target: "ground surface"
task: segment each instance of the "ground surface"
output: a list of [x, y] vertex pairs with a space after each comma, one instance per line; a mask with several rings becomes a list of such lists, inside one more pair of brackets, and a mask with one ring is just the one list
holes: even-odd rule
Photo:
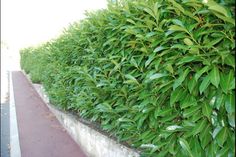
[[9, 118], [9, 105], [8, 101], [4, 103], [1, 103], [1, 157], [7, 157], [11, 156], [9, 155], [10, 149], [9, 151], [10, 147], [10, 135]]
[[22, 72], [16, 71], [12, 73], [13, 84], [13, 88], [15, 97], [16, 110], [18, 126], [19, 134], [19, 138], [21, 150], [22, 157], [85, 157], [84, 153], [76, 143], [72, 139], [67, 133], [53, 114], [47, 107], [39, 96], [35, 90], [25, 77]]
[[9, 157], [10, 155], [10, 127], [9, 122], [10, 124], [9, 115], [10, 117], [9, 108], [9, 101], [8, 97], [9, 89], [9, 82], [8, 78], [9, 74], [9, 68], [10, 62], [9, 64], [10, 56], [10, 55], [7, 50], [3, 49], [1, 49], [1, 89], [1, 157]]

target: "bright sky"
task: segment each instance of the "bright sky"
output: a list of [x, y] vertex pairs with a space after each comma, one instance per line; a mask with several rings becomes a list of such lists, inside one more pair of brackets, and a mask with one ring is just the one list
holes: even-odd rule
[[83, 13], [87, 10], [96, 10], [101, 8], [105, 8], [107, 3], [106, 0], [1, 0], [1, 40], [6, 42], [10, 48], [18, 49], [32, 45], [35, 45], [53, 38], [60, 34], [64, 27], [68, 27], [68, 24], [78, 20], [84, 18]]
[[20, 60], [19, 49], [26, 47], [40, 44], [58, 36], [64, 28], [66, 28], [69, 24], [79, 20], [85, 17], [84, 14], [85, 10], [96, 10], [102, 8], [106, 8], [107, 2], [106, 0], [1, 0], [1, 41], [7, 44], [9, 49], [4, 48], [6, 47], [1, 47], [1, 103], [5, 101], [8, 89], [7, 82], [7, 71], [18, 70], [20, 69], [19, 60]]

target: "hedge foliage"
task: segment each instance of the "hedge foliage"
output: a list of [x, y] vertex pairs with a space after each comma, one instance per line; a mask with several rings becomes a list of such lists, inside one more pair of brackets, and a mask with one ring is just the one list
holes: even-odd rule
[[77, 112], [80, 116], [100, 123], [102, 128], [119, 139], [142, 151], [142, 156], [209, 157], [234, 156], [235, 150], [235, 76], [235, 40], [234, 1], [221, 1], [215, 2], [210, 0], [206, 1], [188, 0], [139, 0], [129, 1], [116, 1], [110, 2], [107, 9], [89, 13], [85, 19], [77, 23], [72, 24], [60, 37], [36, 47], [32, 47], [21, 50], [21, 64], [23, 69], [30, 74], [34, 82], [40, 82], [44, 85], [52, 103], [64, 109]]

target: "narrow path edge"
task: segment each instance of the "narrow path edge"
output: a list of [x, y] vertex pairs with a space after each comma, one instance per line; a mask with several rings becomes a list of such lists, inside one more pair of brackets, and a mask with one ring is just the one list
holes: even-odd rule
[[19, 140], [18, 127], [16, 111], [15, 101], [14, 94], [13, 86], [12, 75], [12, 71], [10, 71], [9, 74], [9, 89], [10, 91], [9, 96], [10, 114], [10, 156], [13, 157], [21, 157], [21, 152]]

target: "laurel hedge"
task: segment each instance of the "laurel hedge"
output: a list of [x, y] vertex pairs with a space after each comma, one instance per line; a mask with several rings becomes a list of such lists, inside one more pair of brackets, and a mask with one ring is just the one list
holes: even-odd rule
[[211, 0], [206, 1], [190, 0], [125, 0], [109, 2], [108, 9], [88, 13], [85, 19], [73, 24], [58, 38], [36, 47], [21, 49], [21, 65], [24, 70], [31, 75], [32, 80], [43, 84], [53, 104], [63, 109], [78, 113], [78, 115], [100, 124], [102, 129], [118, 139], [141, 151], [141, 156], [208, 157], [226, 157], [234, 156], [235, 151], [235, 38], [234, 1], [219, 1], [215, 2]]

